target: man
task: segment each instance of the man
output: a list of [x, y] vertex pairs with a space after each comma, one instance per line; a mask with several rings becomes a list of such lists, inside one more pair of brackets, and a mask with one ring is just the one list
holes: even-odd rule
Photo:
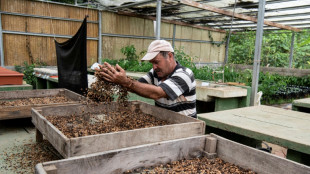
[[123, 70], [118, 64], [114, 68], [106, 62], [102, 74], [106, 80], [126, 87], [132, 92], [144, 97], [154, 99], [156, 106], [168, 109], [192, 117], [197, 118], [196, 107], [196, 84], [193, 73], [190, 69], [182, 66], [174, 59], [174, 50], [169, 42], [162, 40], [155, 40], [149, 45], [147, 53], [142, 59], [144, 61], [149, 61], [153, 64], [153, 68], [145, 76], [141, 77], [138, 81], [127, 78], [125, 70]]

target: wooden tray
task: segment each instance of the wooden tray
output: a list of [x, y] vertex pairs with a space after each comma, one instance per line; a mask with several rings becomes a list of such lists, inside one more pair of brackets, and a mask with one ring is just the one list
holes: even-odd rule
[[165, 164], [169, 162], [185, 159], [190, 159], [195, 157], [200, 153], [204, 151], [208, 151], [213, 144], [208, 144], [206, 140], [211, 137], [215, 138], [216, 146], [216, 153], [218, 157], [227, 162], [232, 163], [246, 169], [250, 169], [261, 174], [272, 174], [297, 173], [310, 174], [310, 167], [261, 151], [223, 138], [214, 134], [206, 135], [173, 140], [133, 147], [93, 154], [91, 155], [85, 155], [73, 158], [47, 162], [37, 164], [35, 169], [37, 174], [55, 173], [60, 174], [71, 174], [84, 173], [99, 174], [103, 173], [108, 174], [116, 174], [142, 167], [156, 166], [161, 164]]
[[171, 111], [151, 105], [141, 102], [135, 101], [127, 108], [133, 110], [138, 109], [147, 114], [149, 114], [160, 119], [165, 120], [173, 124], [162, 126], [158, 126], [146, 128], [123, 131], [101, 134], [72, 138], [68, 138], [46, 119], [45, 116], [71, 116], [72, 114], [77, 115], [85, 113], [99, 114], [108, 109], [113, 110], [117, 109], [119, 105], [113, 102], [111, 105], [107, 105], [103, 104], [94, 106], [81, 105], [76, 105], [52, 107], [43, 107], [39, 109], [32, 109], [32, 122], [36, 127], [38, 134], [42, 133], [61, 155], [66, 158], [99, 152], [117, 149], [139, 145], [187, 137], [201, 135], [205, 134], [205, 122]]
[[31, 117], [31, 109], [32, 107], [53, 106], [71, 104], [76, 104], [85, 99], [86, 98], [76, 93], [66, 89], [58, 88], [60, 89], [49, 89], [31, 90], [27, 90], [5, 91], [0, 91], [0, 100], [12, 100], [29, 98], [42, 97], [48, 97], [55, 96], [61, 94], [74, 101], [63, 103], [39, 104], [35, 105], [17, 106], [6, 106], [0, 107], [1, 111], [0, 114], [0, 120], [23, 118]]

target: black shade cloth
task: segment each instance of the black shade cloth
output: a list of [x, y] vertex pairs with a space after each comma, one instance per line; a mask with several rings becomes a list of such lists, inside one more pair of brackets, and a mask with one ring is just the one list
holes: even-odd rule
[[56, 53], [57, 57], [58, 77], [58, 86], [61, 88], [66, 88], [80, 94], [84, 93], [88, 86], [87, 75], [87, 53], [86, 49], [87, 29], [87, 20], [85, 16], [84, 21], [76, 34], [72, 38], [65, 42], [59, 44], [55, 39]]

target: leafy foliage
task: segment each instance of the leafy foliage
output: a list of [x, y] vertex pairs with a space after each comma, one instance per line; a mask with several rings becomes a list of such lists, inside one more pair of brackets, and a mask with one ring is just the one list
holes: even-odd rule
[[[261, 53], [261, 64], [262, 66], [285, 67], [289, 67], [289, 61], [291, 42], [292, 33], [280, 31], [274, 31], [264, 35], [263, 39], [263, 43]], [[247, 32], [236, 34], [231, 36], [229, 50], [229, 63], [242, 64], [253, 64], [253, 60], [255, 48], [255, 40], [256, 34], [252, 31]], [[295, 39], [293, 59], [292, 67], [305, 69], [310, 68], [310, 63], [307, 62], [310, 60], [310, 54], [308, 50], [310, 49], [310, 33], [306, 31], [303, 32], [295, 33]]]
[[36, 86], [36, 78], [34, 74], [34, 68], [37, 67], [46, 66], [46, 63], [42, 62], [41, 62], [37, 60], [36, 62], [32, 64], [27, 64], [29, 63], [25, 61], [24, 64], [24, 66], [20, 66], [16, 65], [15, 68], [15, 70], [19, 72], [24, 74], [24, 75], [23, 79], [27, 82], [25, 83], [32, 85], [34, 89]]

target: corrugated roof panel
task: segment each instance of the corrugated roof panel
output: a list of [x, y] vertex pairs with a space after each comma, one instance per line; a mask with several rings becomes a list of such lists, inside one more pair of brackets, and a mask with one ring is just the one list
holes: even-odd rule
[[[185, 22], [191, 24], [206, 26], [217, 28], [222, 28], [226, 29], [230, 28], [231, 20], [231, 16], [228, 16], [214, 12], [193, 7], [188, 5], [182, 4], [177, 0], [162, 0], [162, 10], [161, 14], [163, 19], [173, 20]], [[291, 26], [298, 28], [310, 28], [308, 24], [310, 21], [310, 0], [266, 0], [265, 13], [265, 20], [267, 20], [281, 24]], [[142, 15], [156, 17], [156, 9], [157, 1], [143, 0], [96, 0], [104, 6], [106, 10], [110, 10], [125, 11], [137, 14], [138, 15]], [[196, 2], [215, 7], [215, 8], [232, 12], [236, 5], [235, 13], [255, 17], [257, 16], [258, 6], [259, 0], [193, 0]], [[236, 18], [234, 18], [233, 29], [237, 31], [250, 29], [255, 30], [256, 23]], [[265, 25], [264, 29], [274, 29], [276, 28]]]

